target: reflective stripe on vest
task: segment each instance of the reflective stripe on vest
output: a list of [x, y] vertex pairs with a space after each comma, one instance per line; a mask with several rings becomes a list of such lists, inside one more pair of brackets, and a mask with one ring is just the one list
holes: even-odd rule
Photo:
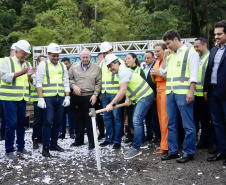
[[149, 85], [148, 84], [140, 75], [136, 73], [131, 69], [127, 68], [123, 65], [124, 66], [120, 65], [119, 70], [119, 72], [124, 69], [127, 69], [133, 72], [133, 76], [129, 81], [126, 94], [127, 94], [130, 100], [133, 101], [137, 102], [142, 98], [147, 96], [153, 92]]
[[106, 92], [106, 93], [113, 94], [117, 94], [119, 89], [120, 83], [119, 85], [119, 80], [116, 75], [115, 75], [106, 67], [104, 59], [101, 63], [101, 66], [100, 66], [102, 74], [102, 87], [101, 92], [102, 94]]
[[[49, 97], [56, 96], [58, 94], [60, 96], [65, 96], [64, 83], [64, 74], [65, 70], [63, 65], [60, 61], [59, 63], [61, 67], [62, 76], [61, 79], [62, 77], [62, 82], [60, 83], [51, 83], [49, 68], [48, 63], [47, 61], [43, 61], [45, 62], [45, 73], [46, 71], [45, 76], [46, 78], [45, 83], [43, 80], [42, 89], [43, 97]], [[59, 78], [59, 74], [56, 72], [54, 72], [56, 77], [58, 76]], [[52, 79], [52, 81], [54, 81], [57, 79]]]
[[[191, 77], [186, 77], [187, 63], [189, 55], [191, 48], [192, 47], [188, 48], [187, 48], [184, 54], [182, 63], [181, 72], [179, 77], [169, 77], [169, 72], [167, 72], [166, 94], [169, 94], [171, 90], [172, 91], [176, 90], [177, 92], [175, 93], [180, 94], [187, 94], [187, 90], [188, 92], [190, 88], [189, 78]], [[168, 65], [169, 63], [169, 62], [174, 56], [175, 55], [171, 55], [167, 60]], [[179, 71], [175, 71], [175, 73], [179, 73]], [[177, 65], [174, 63], [170, 65]], [[178, 83], [178, 82], [183, 82], [179, 84]], [[179, 57], [181, 56], [176, 56]], [[167, 70], [168, 71], [169, 67]]]
[[206, 69], [208, 63], [209, 57], [210, 52], [208, 50], [208, 52], [203, 55], [205, 55], [201, 61], [204, 61], [200, 67], [199, 68], [199, 80], [198, 78], [199, 82], [196, 85], [196, 89], [194, 95], [199, 96], [203, 96], [203, 88], [205, 75]]
[[[1, 94], [0, 98], [1, 100], [16, 101], [20, 101], [24, 99], [26, 101], [30, 100], [29, 99], [29, 89], [28, 76], [25, 74], [13, 79], [12, 83], [6, 83], [2, 81], [1, 84]], [[21, 70], [19, 66], [15, 67], [14, 62], [16, 62], [15, 59], [10, 58], [12, 57], [7, 57], [8, 62], [9, 60], [9, 65], [10, 73], [15, 73], [20, 71]], [[25, 62], [26, 66], [29, 67], [31, 66], [29, 64], [26, 60]], [[17, 70], [14, 69], [17, 68]], [[26, 86], [23, 85], [26, 84]]]

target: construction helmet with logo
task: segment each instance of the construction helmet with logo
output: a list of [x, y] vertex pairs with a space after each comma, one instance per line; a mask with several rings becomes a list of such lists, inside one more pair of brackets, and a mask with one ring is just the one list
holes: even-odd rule
[[108, 54], [105, 58], [105, 65], [107, 66], [111, 63], [117, 61], [120, 63], [119, 59], [118, 58], [118, 57], [113, 54]]
[[16, 48], [16, 47], [24, 51], [29, 54], [31, 54], [31, 51], [30, 53], [31, 48], [30, 44], [25, 40], [19, 40], [15, 45], [15, 50]]
[[47, 52], [50, 53], [61, 53], [61, 51], [59, 45], [55, 43], [50, 43], [47, 48]]
[[112, 49], [112, 45], [108, 42], [106, 41], [102, 43], [99, 47], [100, 47], [100, 51], [101, 53], [106, 52]]
[[11, 50], [15, 50], [16, 48], [15, 49], [16, 43], [13, 43], [11, 47]]

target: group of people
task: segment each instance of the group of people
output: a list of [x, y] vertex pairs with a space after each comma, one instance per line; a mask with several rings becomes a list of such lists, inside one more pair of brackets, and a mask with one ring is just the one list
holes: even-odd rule
[[[1, 89], [0, 102], [3, 106], [4, 117], [1, 126], [5, 125], [5, 138], [6, 158], [15, 159], [14, 149], [15, 129], [17, 136], [17, 154], [31, 154], [24, 146], [26, 103], [30, 98], [34, 105], [34, 118], [32, 139], [34, 149], [38, 149], [40, 141], [43, 146], [42, 155], [50, 158], [50, 151], [65, 152], [58, 144], [58, 138], [65, 138], [66, 114], [68, 115], [70, 137], [75, 140], [70, 147], [77, 147], [84, 144], [84, 133], [87, 132], [89, 150], [95, 148], [91, 118], [88, 110], [93, 107], [97, 109], [104, 107], [107, 111], [101, 115], [97, 115], [97, 122], [99, 130], [98, 140], [105, 138], [104, 142], [100, 143], [101, 148], [112, 144], [114, 149], [119, 149], [121, 145], [123, 132], [127, 132], [125, 143], [132, 142], [132, 148], [124, 154], [124, 159], [130, 159], [142, 153], [142, 148], [148, 148], [148, 141], [152, 140], [155, 143], [161, 142], [156, 154], [167, 154], [160, 160], [168, 160], [175, 159], [180, 163], [185, 163], [193, 159], [196, 150], [205, 147], [209, 147], [209, 153], [216, 154], [206, 160], [215, 161], [226, 158], [226, 83], [224, 70], [226, 66], [226, 20], [216, 23], [214, 32], [217, 45], [210, 52], [207, 47], [208, 41], [202, 37], [196, 39], [193, 47], [182, 45], [178, 31], [170, 30], [165, 33], [162, 41], [155, 43], [153, 51], [145, 51], [145, 69], [140, 68], [140, 63], [134, 53], [128, 53], [123, 60], [114, 55], [111, 43], [105, 41], [100, 46], [100, 51], [97, 64], [91, 62], [91, 52], [85, 48], [80, 53], [80, 61], [73, 64], [66, 57], [59, 61], [60, 47], [54, 43], [49, 44], [47, 48], [48, 57], [40, 56], [37, 60], [38, 67], [32, 67], [26, 60], [30, 52], [30, 45], [26, 40], [21, 40], [15, 43], [14, 53], [9, 57], [0, 60], [1, 70]], [[114, 108], [118, 103], [126, 102], [126, 107]], [[182, 145], [184, 154], [179, 157], [178, 151]], [[200, 140], [196, 143], [200, 126], [201, 130]], [[124, 125], [125, 116], [128, 123], [125, 130]]]

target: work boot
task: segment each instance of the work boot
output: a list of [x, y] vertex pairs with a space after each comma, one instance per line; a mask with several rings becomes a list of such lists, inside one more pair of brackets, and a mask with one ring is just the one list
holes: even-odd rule
[[38, 142], [39, 141], [35, 140], [33, 142], [33, 149], [38, 149], [39, 147]]
[[50, 147], [45, 146], [47, 147], [43, 147], [42, 156], [45, 157], [50, 157], [49, 148]]

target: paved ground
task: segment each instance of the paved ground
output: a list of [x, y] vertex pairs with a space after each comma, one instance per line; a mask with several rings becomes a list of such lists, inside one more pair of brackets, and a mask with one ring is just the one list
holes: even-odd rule
[[205, 150], [198, 150], [193, 161], [183, 164], [179, 164], [174, 160], [165, 162], [160, 159], [161, 156], [154, 154], [158, 146], [150, 142], [149, 144], [149, 148], [144, 150], [142, 155], [130, 160], [124, 160], [123, 156], [130, 146], [124, 144], [120, 150], [113, 150], [112, 147], [101, 148], [100, 150], [102, 171], [96, 171], [95, 150], [89, 152], [86, 145], [74, 148], [70, 148], [70, 144], [74, 141], [72, 139], [68, 138], [59, 141], [59, 145], [66, 149], [65, 153], [51, 152], [52, 157], [47, 159], [42, 157], [41, 152], [42, 148], [40, 144], [40, 149], [34, 151], [32, 150], [31, 133], [26, 133], [26, 148], [32, 152], [32, 156], [18, 156], [18, 159], [14, 161], [10, 161], [4, 158], [4, 141], [0, 141], [0, 184], [12, 185], [17, 184], [79, 184], [123, 184], [127, 185], [138, 184], [168, 184], [208, 184], [212, 185], [219, 184], [226, 184], [226, 167], [222, 165], [223, 160], [211, 164], [205, 160], [209, 156]]

